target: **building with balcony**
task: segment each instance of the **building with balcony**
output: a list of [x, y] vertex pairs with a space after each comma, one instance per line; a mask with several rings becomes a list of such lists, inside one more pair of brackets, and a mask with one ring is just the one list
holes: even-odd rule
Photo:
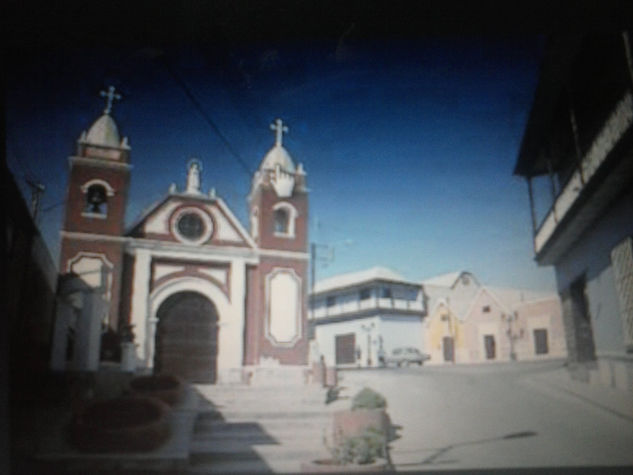
[[397, 347], [413, 347], [423, 351], [423, 330], [422, 323], [426, 313], [425, 302], [421, 284], [406, 280], [392, 270], [376, 267], [367, 270], [335, 276], [316, 283], [310, 300], [311, 304], [310, 316], [319, 353], [324, 357], [326, 364], [342, 367], [349, 366], [378, 366], [380, 354], [389, 354]]
[[631, 32], [551, 37], [547, 42], [536, 92], [524, 134], [514, 173], [527, 181], [533, 229], [535, 258], [540, 266], [554, 266], [562, 304], [570, 370], [575, 378], [633, 391], [633, 165], [633, 69]]

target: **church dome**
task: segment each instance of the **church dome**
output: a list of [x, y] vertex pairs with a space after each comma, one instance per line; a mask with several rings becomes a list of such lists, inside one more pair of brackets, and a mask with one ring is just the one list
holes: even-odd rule
[[260, 167], [261, 170], [267, 169], [274, 170], [278, 164], [282, 170], [289, 173], [295, 173], [295, 166], [292, 159], [289, 154], [283, 146], [277, 144], [272, 147], [263, 160]]
[[117, 125], [109, 114], [104, 114], [96, 120], [89, 130], [85, 140], [88, 143], [98, 145], [113, 147], [119, 147], [121, 143]]

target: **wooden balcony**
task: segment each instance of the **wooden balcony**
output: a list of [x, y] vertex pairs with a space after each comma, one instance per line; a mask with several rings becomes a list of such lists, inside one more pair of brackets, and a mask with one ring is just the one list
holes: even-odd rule
[[614, 151], [625, 135], [630, 134], [633, 123], [633, 95], [629, 89], [616, 105], [577, 168], [556, 197], [551, 207], [534, 234], [534, 250], [539, 263], [552, 265], [580, 233], [584, 231], [602, 211], [616, 192], [624, 186], [631, 171], [631, 160], [623, 159], [619, 165], [605, 177], [601, 172], [606, 163], [610, 161]]

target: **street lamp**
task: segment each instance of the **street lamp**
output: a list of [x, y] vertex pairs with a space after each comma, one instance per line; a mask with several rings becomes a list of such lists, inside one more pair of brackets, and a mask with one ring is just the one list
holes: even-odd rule
[[507, 321], [507, 325], [506, 334], [508, 336], [510, 344], [510, 358], [513, 362], [517, 360], [517, 356], [515, 350], [515, 341], [523, 337], [525, 331], [521, 328], [517, 334], [514, 330], [514, 324], [518, 319], [518, 314], [516, 311], [507, 315], [502, 313], [500, 318]]
[[367, 366], [370, 367], [372, 366], [371, 351], [371, 332], [374, 327], [374, 323], [372, 322], [368, 324], [361, 324], [361, 329], [367, 333]]

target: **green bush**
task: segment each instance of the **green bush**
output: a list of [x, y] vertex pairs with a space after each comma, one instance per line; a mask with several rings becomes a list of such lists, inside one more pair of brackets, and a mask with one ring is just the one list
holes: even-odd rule
[[364, 388], [359, 392], [355, 395], [352, 401], [352, 410], [361, 409], [377, 409], [386, 408], [387, 403], [384, 397], [378, 393], [369, 388]]
[[373, 463], [378, 458], [386, 458], [386, 438], [382, 431], [373, 427], [365, 430], [360, 436], [341, 438], [337, 438], [336, 446], [330, 449], [331, 454], [333, 459], [337, 464], [344, 465], [352, 463], [359, 464], [366, 464]]

